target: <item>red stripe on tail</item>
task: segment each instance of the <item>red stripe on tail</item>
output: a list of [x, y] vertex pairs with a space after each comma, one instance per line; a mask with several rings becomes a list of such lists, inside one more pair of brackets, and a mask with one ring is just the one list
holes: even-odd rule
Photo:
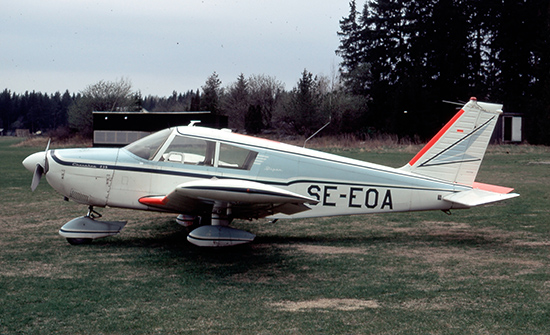
[[412, 166], [432, 147], [433, 147], [438, 140], [445, 134], [460, 117], [464, 114], [464, 110], [462, 108], [435, 136], [434, 136], [430, 141], [429, 141], [427, 145], [422, 148], [413, 158], [408, 164]]

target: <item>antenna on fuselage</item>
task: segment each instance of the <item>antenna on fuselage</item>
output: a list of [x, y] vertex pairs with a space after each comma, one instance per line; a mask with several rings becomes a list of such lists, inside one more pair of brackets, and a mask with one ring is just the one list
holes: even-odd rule
[[462, 107], [466, 102], [457, 102], [445, 100], [442, 100], [443, 104], [444, 103], [460, 106]]
[[329, 121], [313, 134], [304, 141], [303, 149], [304, 148], [305, 148], [308, 141], [315, 136], [326, 127], [331, 123], [331, 118], [329, 118]]
[[191, 120], [189, 124], [187, 125], [190, 127], [192, 127], [196, 124], [201, 123], [201, 120]]

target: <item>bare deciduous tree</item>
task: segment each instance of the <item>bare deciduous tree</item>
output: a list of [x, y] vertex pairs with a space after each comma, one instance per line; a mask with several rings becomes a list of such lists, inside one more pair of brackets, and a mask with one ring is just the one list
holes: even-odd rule
[[139, 93], [132, 92], [132, 85], [130, 81], [124, 78], [122, 78], [117, 81], [113, 82], [102, 80], [95, 84], [90, 85], [80, 92], [80, 98], [68, 109], [68, 121], [71, 129], [80, 133], [85, 136], [91, 135], [93, 130], [93, 124], [92, 111], [99, 111], [134, 110], [139, 108], [137, 100]]

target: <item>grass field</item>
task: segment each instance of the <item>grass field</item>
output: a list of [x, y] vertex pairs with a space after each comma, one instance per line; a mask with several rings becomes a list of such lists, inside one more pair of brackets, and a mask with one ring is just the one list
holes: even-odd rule
[[[71, 246], [56, 233], [67, 220], [85, 214], [86, 207], [66, 202], [43, 181], [34, 193], [29, 192], [32, 175], [21, 166], [24, 156], [44, 148], [12, 147], [16, 140], [0, 138], [0, 334], [167, 334], [171, 333], [258, 334], [550, 334], [550, 148], [529, 146], [502, 146], [490, 148], [477, 181], [515, 187], [521, 197], [490, 206], [454, 212], [449, 216], [441, 212], [410, 213], [267, 222], [235, 222], [234, 226], [251, 231], [258, 236], [253, 244], [220, 250], [200, 249], [187, 243], [185, 229], [175, 223], [174, 216], [126, 210], [100, 209], [106, 220], [127, 220], [128, 224], [119, 236], [98, 240], [91, 245]], [[338, 150], [337, 154], [400, 167], [413, 156], [410, 152], [393, 148], [386, 150]]]

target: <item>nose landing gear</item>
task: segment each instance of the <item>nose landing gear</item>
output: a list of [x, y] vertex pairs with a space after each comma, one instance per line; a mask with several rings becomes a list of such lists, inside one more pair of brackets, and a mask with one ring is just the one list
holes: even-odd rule
[[102, 215], [93, 209], [93, 206], [89, 206], [87, 215], [73, 219], [60, 228], [59, 233], [61, 236], [65, 237], [70, 244], [75, 245], [89, 244], [94, 239], [115, 235], [119, 233], [126, 224], [126, 221], [99, 221], [94, 219], [102, 217]]

